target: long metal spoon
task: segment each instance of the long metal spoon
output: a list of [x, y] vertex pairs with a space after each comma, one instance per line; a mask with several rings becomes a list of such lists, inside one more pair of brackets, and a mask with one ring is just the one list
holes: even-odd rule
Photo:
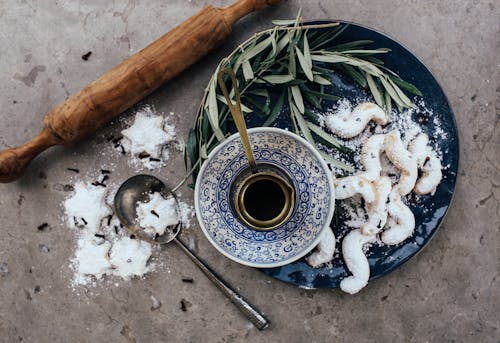
[[180, 224], [175, 227], [167, 229], [165, 234], [154, 239], [147, 236], [140, 227], [137, 221], [136, 207], [138, 202], [144, 202], [150, 200], [148, 195], [158, 191], [163, 197], [174, 196], [162, 181], [153, 176], [147, 175], [137, 175], [130, 178], [123, 183], [117, 192], [114, 198], [114, 205], [118, 218], [125, 227], [138, 238], [144, 240], [155, 243], [164, 244], [173, 241], [229, 299], [259, 330], [266, 329], [269, 325], [269, 321], [256, 309], [251, 305], [239, 294], [224, 281], [204, 262], [193, 253], [189, 249], [177, 236], [180, 231]]
[[[253, 154], [250, 142], [244, 117], [242, 112], [240, 94], [238, 89], [238, 85], [236, 77], [232, 69], [230, 68], [224, 68], [218, 74], [218, 82], [233, 118], [238, 131], [240, 135], [247, 159], [252, 170], [256, 170], [257, 166], [256, 161]], [[228, 75], [231, 81], [231, 84], [234, 90], [235, 103], [233, 103], [223, 79], [224, 75]]]

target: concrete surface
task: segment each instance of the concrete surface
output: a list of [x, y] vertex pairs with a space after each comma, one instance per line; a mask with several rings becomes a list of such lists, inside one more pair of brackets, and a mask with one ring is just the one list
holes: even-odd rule
[[[61, 184], [72, 183], [67, 167], [78, 167], [84, 173], [115, 163], [113, 178], [120, 181], [134, 172], [120, 156], [111, 153], [105, 137], [120, 130], [122, 123], [111, 124], [72, 150], [55, 148], [39, 157], [21, 180], [0, 187], [0, 342], [289, 342], [496, 342], [500, 341], [499, 264], [500, 141], [499, 26], [499, 3], [494, 1], [352, 1], [292, 1], [248, 17], [236, 27], [233, 38], [222, 48], [144, 101], [167, 113], [172, 111], [179, 130], [184, 134], [191, 123], [204, 87], [217, 61], [252, 33], [269, 26], [271, 19], [293, 17], [302, 4], [305, 19], [340, 18], [365, 24], [388, 33], [407, 46], [429, 66], [445, 89], [457, 117], [461, 147], [461, 162], [454, 203], [444, 224], [431, 243], [419, 256], [391, 274], [371, 283], [359, 295], [349, 296], [335, 290], [306, 291], [271, 279], [258, 271], [235, 264], [217, 253], [195, 227], [189, 234], [197, 238], [199, 254], [208, 261], [271, 319], [272, 325], [267, 331], [257, 332], [239, 313], [175, 247], [165, 247], [157, 257], [164, 260], [164, 267], [142, 280], [105, 284], [94, 288], [73, 290], [68, 286], [72, 275], [67, 263], [74, 249], [73, 234], [61, 222], [61, 203], [67, 195]], [[206, 5], [210, 1], [154, 0], [107, 1], [84, 1], [0, 0], [0, 148], [15, 146], [34, 136], [40, 129], [43, 114], [93, 79]], [[172, 166], [161, 175], [173, 183], [180, 176], [179, 169]], [[151, 311], [151, 294], [162, 302], [161, 310]], [[43, 222], [49, 223], [50, 229], [40, 233], [36, 227]], [[187, 312], [180, 311], [180, 299], [188, 300]], [[86, 63], [80, 57], [90, 49], [93, 53]], [[194, 284], [182, 283], [182, 277], [193, 277]], [[192, 194], [186, 187], [183, 198], [190, 198]], [[230, 1], [213, 1], [217, 5], [225, 5]], [[51, 251], [39, 248], [44, 243]]]

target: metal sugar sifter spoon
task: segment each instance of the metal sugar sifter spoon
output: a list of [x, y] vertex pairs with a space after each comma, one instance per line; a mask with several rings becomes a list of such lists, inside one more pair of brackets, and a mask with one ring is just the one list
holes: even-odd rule
[[269, 321], [258, 311], [224, 281], [204, 262], [193, 253], [189, 249], [177, 236], [181, 228], [181, 224], [167, 229], [165, 234], [154, 239], [147, 236], [139, 225], [136, 219], [136, 208], [138, 202], [144, 202], [148, 200], [148, 195], [154, 192], [158, 192], [165, 198], [170, 195], [174, 196], [162, 181], [153, 176], [141, 174], [132, 177], [127, 180], [121, 185], [114, 198], [114, 205], [117, 216], [123, 225], [133, 234], [139, 239], [158, 244], [165, 244], [173, 241], [229, 299], [259, 330], [266, 329], [269, 325]]

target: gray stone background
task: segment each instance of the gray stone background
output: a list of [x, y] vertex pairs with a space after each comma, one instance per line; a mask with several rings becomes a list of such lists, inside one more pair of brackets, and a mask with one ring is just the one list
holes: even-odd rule
[[[500, 134], [499, 127], [500, 94], [499, 75], [499, 3], [494, 1], [358, 1], [293, 1], [248, 16], [236, 26], [231, 40], [221, 48], [143, 101], [172, 116], [180, 134], [185, 135], [194, 117], [202, 92], [217, 61], [254, 32], [269, 27], [271, 19], [294, 17], [300, 5], [305, 19], [337, 18], [362, 23], [387, 33], [405, 45], [426, 63], [442, 85], [456, 114], [460, 138], [460, 168], [453, 206], [435, 238], [418, 256], [391, 274], [372, 282], [358, 295], [350, 296], [336, 290], [307, 291], [273, 280], [257, 271], [234, 263], [217, 253], [195, 226], [184, 235], [196, 238], [199, 254], [270, 318], [272, 326], [262, 333], [254, 329], [177, 248], [168, 245], [155, 255], [165, 265], [143, 279], [136, 279], [113, 287], [114, 280], [94, 288], [72, 290], [69, 286], [72, 274], [67, 263], [74, 250], [74, 235], [61, 222], [61, 203], [68, 195], [61, 185], [75, 181], [66, 167], [78, 167], [83, 175], [104, 167], [113, 168], [112, 180], [117, 183], [135, 172], [110, 148], [105, 135], [119, 132], [124, 122], [113, 123], [72, 149], [54, 148], [36, 160], [21, 180], [0, 187], [0, 341], [57, 342], [291, 342], [404, 342], [499, 342], [499, 269]], [[208, 4], [227, 5], [230, 1], [174, 0], [84, 1], [0, 0], [0, 148], [19, 145], [41, 130], [43, 114], [74, 92]], [[159, 174], [173, 184], [182, 175], [181, 160], [177, 157]], [[151, 294], [162, 302], [161, 310], [151, 311]], [[50, 223], [50, 231], [38, 232], [37, 226], [43, 222]], [[180, 311], [180, 299], [188, 301], [187, 312]], [[93, 53], [86, 63], [80, 56], [90, 49]], [[190, 199], [193, 193], [186, 188], [182, 190], [184, 199]], [[194, 277], [194, 284], [182, 283], [181, 277]], [[46, 244], [50, 251], [39, 247]]]

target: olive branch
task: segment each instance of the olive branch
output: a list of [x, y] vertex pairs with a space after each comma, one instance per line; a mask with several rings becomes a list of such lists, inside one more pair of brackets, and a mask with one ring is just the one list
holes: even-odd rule
[[[385, 48], [370, 49], [366, 47], [374, 42], [369, 40], [359, 40], [335, 45], [336, 40], [348, 26], [348, 24], [331, 23], [311, 25], [303, 24], [300, 12], [294, 20], [274, 20], [275, 27], [256, 34], [243, 43], [228, 56], [221, 61], [212, 75], [203, 97], [196, 120], [195, 126], [189, 132], [185, 153], [186, 175], [179, 185], [173, 189], [177, 189], [192, 175], [196, 178], [197, 171], [210, 152], [229, 135], [228, 123], [231, 119], [226, 101], [217, 88], [217, 73], [224, 68], [232, 68], [237, 78], [244, 115], [252, 114], [260, 117], [263, 121], [262, 126], [270, 126], [276, 121], [286, 100], [290, 109], [290, 117], [294, 133], [302, 136], [316, 147], [327, 163], [351, 173], [352, 168], [330, 156], [319, 148], [319, 143], [328, 147], [346, 151], [339, 141], [322, 127], [317, 111], [322, 109], [324, 100], [334, 101], [340, 98], [325, 92], [325, 86], [331, 85], [330, 74], [337, 72], [347, 76], [357, 82], [360, 86], [369, 90], [376, 103], [390, 113], [394, 103], [399, 111], [416, 106], [404, 91], [420, 96], [422, 95], [416, 87], [400, 78], [397, 74], [385, 67], [383, 61], [375, 56], [391, 51]], [[275, 103], [271, 103], [270, 89], [277, 90], [280, 95]], [[234, 89], [230, 88], [230, 97], [234, 97]], [[192, 164], [188, 170], [188, 158]]]

